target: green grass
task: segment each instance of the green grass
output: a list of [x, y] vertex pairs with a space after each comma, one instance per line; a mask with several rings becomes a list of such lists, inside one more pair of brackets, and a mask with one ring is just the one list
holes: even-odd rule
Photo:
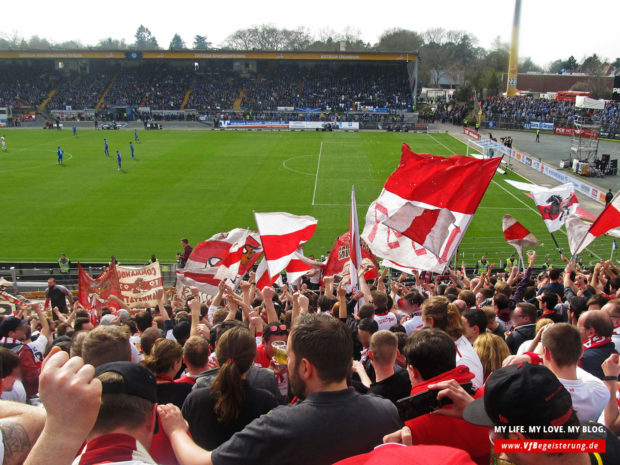
[[[62, 131], [26, 130], [2, 130], [7, 139], [8, 152], [0, 154], [0, 194], [3, 217], [0, 239], [0, 261], [23, 261], [56, 260], [62, 251], [73, 261], [106, 261], [113, 253], [121, 261], [145, 261], [154, 252], [162, 261], [171, 261], [180, 248], [179, 239], [188, 237], [192, 245], [216, 233], [238, 227], [256, 228], [252, 211], [280, 211], [315, 216], [319, 221], [317, 230], [304, 252], [319, 255], [330, 249], [335, 238], [348, 229], [348, 208], [351, 185], [355, 183], [361, 229], [363, 225], [367, 207], [378, 195], [386, 179], [399, 163], [401, 142], [407, 142], [414, 151], [445, 155], [466, 152], [464, 144], [446, 134], [350, 133], [294, 132], [140, 131], [141, 144], [135, 144], [136, 160], [130, 159], [129, 144], [134, 132], [129, 130], [109, 131], [79, 130], [77, 139], [66, 129]], [[485, 253], [493, 261], [506, 258], [514, 249], [505, 243], [501, 227], [501, 217], [509, 212], [546, 244], [538, 250], [557, 262], [551, 239], [531, 199], [504, 181], [520, 177], [510, 174], [495, 176], [460, 248], [469, 264]], [[590, 248], [595, 254], [609, 258], [609, 239], [600, 239]], [[65, 152], [65, 166], [56, 165], [56, 150], [60, 145]], [[123, 171], [118, 172], [114, 154], [118, 148], [123, 156]], [[103, 155], [103, 137], [110, 141], [110, 158]], [[556, 236], [564, 248], [567, 243], [565, 234], [558, 232]]]

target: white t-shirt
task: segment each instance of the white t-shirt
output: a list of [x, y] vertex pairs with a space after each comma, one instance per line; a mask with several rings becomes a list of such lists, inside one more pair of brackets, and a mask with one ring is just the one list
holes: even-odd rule
[[[20, 380], [16, 380], [11, 391], [6, 391], [1, 393], [0, 399], [5, 400], [13, 401], [22, 403], [26, 403], [27, 399], [25, 388]], [[2, 463], [0, 460], [0, 465]]]
[[415, 331], [423, 327], [423, 320], [421, 316], [421, 312], [418, 312], [411, 315], [409, 319], [403, 323], [403, 325], [406, 331], [407, 335], [411, 335]]
[[577, 366], [577, 380], [568, 380], [559, 378], [559, 380], [569, 392], [571, 396], [574, 410], [575, 410], [580, 421], [585, 422], [590, 420], [597, 421], [609, 400], [610, 394], [603, 381], [582, 369]]
[[454, 342], [457, 350], [456, 359], [456, 366], [467, 366], [474, 375], [472, 382], [474, 389], [481, 387], [484, 383], [483, 370], [482, 364], [471, 343], [463, 336], [462, 336]]
[[614, 328], [612, 336], [612, 340], [615, 345], [615, 348], [618, 353], [620, 353], [620, 327], [616, 328]]
[[375, 314], [374, 319], [377, 322], [379, 330], [389, 330], [393, 326], [397, 324], [397, 319], [395, 314], [391, 312], [387, 312], [389, 313], [380, 316]]
[[44, 335], [40, 334], [38, 338], [34, 341], [27, 344], [31, 349], [33, 353], [36, 360], [40, 362], [43, 361], [46, 351], [48, 342], [48, 338]]

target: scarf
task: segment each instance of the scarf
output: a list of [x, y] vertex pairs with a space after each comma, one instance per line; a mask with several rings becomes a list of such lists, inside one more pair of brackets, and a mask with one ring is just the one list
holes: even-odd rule
[[585, 350], [598, 347], [601, 347], [612, 341], [610, 337], [606, 337], [595, 336], [588, 338], [583, 344], [583, 349]]
[[155, 463], [143, 446], [133, 437], [125, 434], [113, 433], [95, 438], [87, 443], [86, 447], [81, 454], [74, 460], [73, 465], [92, 465], [104, 463], [126, 462], [134, 460], [150, 464], [155, 464]]
[[435, 377], [425, 381], [412, 387], [411, 396], [428, 390], [428, 386], [442, 381], [455, 380], [460, 384], [468, 383], [474, 378], [474, 374], [470, 372], [468, 366], [460, 365], [451, 370], [440, 374]]

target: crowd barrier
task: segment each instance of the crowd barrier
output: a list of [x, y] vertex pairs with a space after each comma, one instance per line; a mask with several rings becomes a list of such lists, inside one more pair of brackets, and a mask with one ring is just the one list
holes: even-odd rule
[[359, 122], [335, 122], [313, 121], [258, 121], [250, 120], [244, 121], [236, 120], [218, 121], [218, 127], [222, 129], [243, 130], [314, 130], [323, 129], [326, 124], [336, 125], [338, 129], [348, 131], [358, 131], [360, 127]]

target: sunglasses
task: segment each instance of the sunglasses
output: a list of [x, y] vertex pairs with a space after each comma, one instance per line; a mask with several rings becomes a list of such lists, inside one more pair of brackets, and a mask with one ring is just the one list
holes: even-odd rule
[[288, 334], [288, 330], [286, 326], [282, 324], [278, 325], [276, 324], [272, 324], [267, 326], [267, 329], [273, 334], [279, 335], [282, 334]]

